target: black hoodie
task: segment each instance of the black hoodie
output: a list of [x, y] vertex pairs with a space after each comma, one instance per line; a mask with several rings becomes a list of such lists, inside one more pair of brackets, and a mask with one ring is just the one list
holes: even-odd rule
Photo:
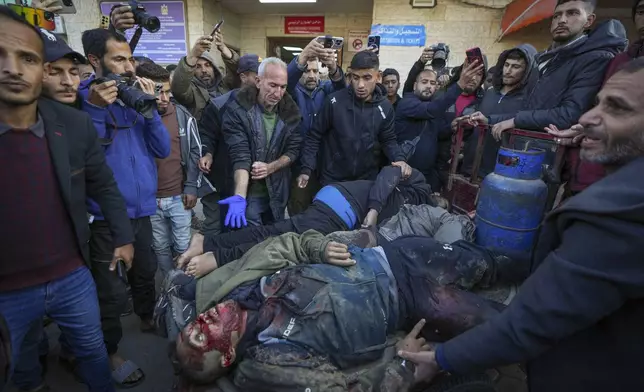
[[[524, 107], [526, 97], [536, 80], [538, 71], [535, 59], [537, 51], [531, 44], [522, 44], [514, 48], [504, 51], [499, 57], [495, 67], [493, 78], [493, 87], [485, 91], [483, 98], [478, 108], [483, 114], [491, 118], [491, 122], [495, 123], [495, 115], [502, 114], [515, 114]], [[503, 85], [503, 71], [505, 62], [509, 53], [515, 49], [521, 51], [527, 63], [525, 72], [522, 81], [517, 87], [505, 94], [501, 92]], [[490, 130], [485, 133], [485, 142], [479, 175], [484, 176], [492, 172], [495, 166], [498, 150], [501, 144], [492, 137]], [[475, 155], [478, 138], [478, 132], [473, 132], [471, 136], [466, 142], [463, 166], [463, 171], [470, 175]]]
[[[302, 174], [310, 175], [317, 167], [322, 185], [339, 182], [361, 180], [374, 180], [384, 163], [388, 163], [405, 160], [397, 142], [394, 127], [394, 110], [386, 95], [386, 89], [381, 85], [377, 85], [370, 102], [365, 102], [356, 98], [352, 87], [334, 93], [328, 96], [321, 111], [317, 115], [315, 121], [306, 138], [301, 158]], [[388, 160], [383, 162], [382, 151]]]
[[468, 373], [507, 364], [528, 361], [528, 382], [531, 392], [575, 392], [644, 391], [644, 378], [641, 374], [644, 361], [644, 192], [644, 157], [640, 157], [592, 185], [547, 216], [533, 258], [533, 272], [510, 305], [500, 316], [453, 339], [438, 348], [437, 357], [453, 373]]

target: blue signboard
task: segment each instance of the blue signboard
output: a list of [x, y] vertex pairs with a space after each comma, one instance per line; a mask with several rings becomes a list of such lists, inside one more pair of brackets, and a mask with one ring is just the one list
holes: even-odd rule
[[[149, 14], [153, 15], [158, 17], [161, 23], [161, 29], [156, 33], [151, 33], [145, 30], [144, 31], [134, 53], [135, 56], [145, 56], [160, 64], [176, 64], [188, 51], [186, 29], [186, 21], [183, 1], [146, 1], [141, 3]], [[102, 15], [109, 15], [113, 6], [122, 4], [122, 2], [104, 2], [100, 4]], [[126, 30], [126, 36], [129, 41], [134, 33], [135, 29]]]
[[382, 25], [378, 24], [371, 27], [371, 35], [379, 35], [381, 38], [381, 46], [425, 46], [426, 39], [425, 26], [423, 25]]

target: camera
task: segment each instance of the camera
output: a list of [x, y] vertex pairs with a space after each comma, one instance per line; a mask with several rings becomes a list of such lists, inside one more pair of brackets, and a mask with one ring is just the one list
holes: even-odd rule
[[449, 54], [449, 47], [444, 43], [439, 43], [430, 47], [433, 52], [433, 59], [431, 63], [433, 69], [435, 70], [445, 68]]
[[145, 7], [135, 0], [131, 0], [127, 3], [131, 8], [134, 18], [136, 24], [142, 27], [151, 33], [157, 33], [160, 29], [160, 20], [155, 16], [151, 15], [147, 13]]
[[109, 81], [115, 81], [118, 91], [118, 98], [127, 106], [132, 108], [147, 119], [153, 118], [154, 114], [157, 110], [156, 97], [148, 94], [144, 92], [136, 86], [133, 79], [124, 77], [117, 74], [111, 73], [104, 77], [96, 80], [96, 83], [103, 83]]

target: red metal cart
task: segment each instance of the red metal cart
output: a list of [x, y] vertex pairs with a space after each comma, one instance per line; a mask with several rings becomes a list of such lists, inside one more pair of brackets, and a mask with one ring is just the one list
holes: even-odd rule
[[[491, 126], [477, 126], [473, 131], [478, 135], [471, 176], [466, 175], [458, 172], [459, 166], [459, 156], [463, 148], [465, 127], [459, 126], [452, 144], [451, 162], [448, 181], [445, 192], [454, 212], [461, 214], [467, 214], [476, 209], [480, 185], [483, 179], [479, 177], [479, 173], [485, 141], [485, 134], [491, 131]], [[546, 211], [552, 210], [561, 181], [561, 174], [564, 161], [565, 147], [559, 145], [554, 142], [554, 137], [548, 133], [518, 129], [504, 132], [503, 145], [509, 148], [521, 150], [528, 148], [540, 148], [546, 150], [546, 164], [544, 168], [544, 181], [548, 184], [549, 192]]]

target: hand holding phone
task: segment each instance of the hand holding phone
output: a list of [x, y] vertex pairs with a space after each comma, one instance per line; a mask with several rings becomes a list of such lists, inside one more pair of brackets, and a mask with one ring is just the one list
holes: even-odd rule
[[379, 55], [380, 46], [381, 38], [379, 35], [370, 35], [368, 38], [368, 43], [367, 50], [370, 50]]
[[343, 48], [344, 41], [344, 37], [324, 36], [320, 36], [316, 38], [316, 40], [323, 45], [325, 49], [328, 49], [339, 50]]
[[220, 31], [221, 28], [224, 23], [224, 20], [222, 19], [215, 25], [210, 35], [211, 36], [214, 38], [216, 32]]
[[466, 54], [467, 60], [469, 64], [473, 64], [475, 62], [473, 61], [478, 61], [478, 65], [480, 65], [484, 64], [483, 56], [481, 51], [479, 47], [473, 47], [475, 48], [467, 49]]

